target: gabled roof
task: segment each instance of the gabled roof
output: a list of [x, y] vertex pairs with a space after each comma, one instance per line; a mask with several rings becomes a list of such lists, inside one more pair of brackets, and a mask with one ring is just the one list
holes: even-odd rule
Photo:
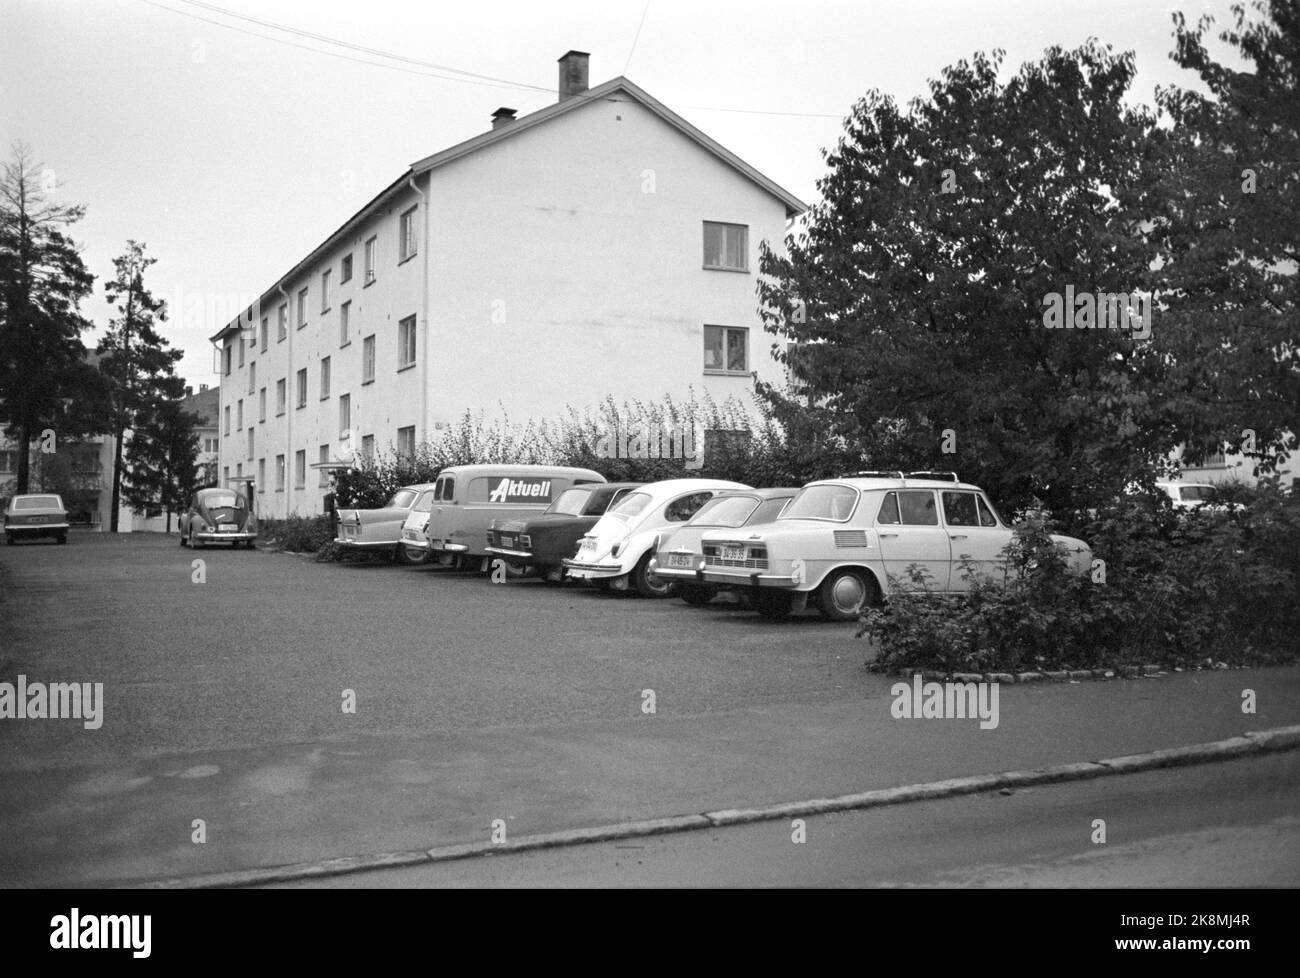
[[[316, 261], [319, 256], [333, 247], [419, 176], [598, 100], [637, 102], [710, 153], [783, 203], [788, 218], [808, 210], [804, 203], [661, 103], [625, 77], [619, 76], [596, 87], [557, 102], [507, 124], [487, 131], [416, 162], [329, 236], [261, 295], [260, 301], [273, 298], [279, 286]], [[217, 341], [229, 332], [238, 330], [242, 315], [211, 336], [210, 341]]]

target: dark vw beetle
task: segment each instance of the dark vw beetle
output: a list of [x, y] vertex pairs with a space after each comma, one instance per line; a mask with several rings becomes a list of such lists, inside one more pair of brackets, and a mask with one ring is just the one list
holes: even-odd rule
[[257, 534], [256, 519], [251, 512], [243, 494], [232, 489], [210, 488], [196, 491], [189, 508], [180, 522], [181, 545], [199, 548], [208, 543], [229, 542], [236, 549], [242, 541], [249, 549], [254, 548]]
[[530, 568], [545, 579], [554, 582], [561, 580], [563, 573], [562, 560], [573, 556], [582, 537], [610, 507], [631, 491], [640, 487], [642, 483], [626, 482], [574, 486], [564, 491], [546, 511], [526, 520], [516, 519], [494, 520], [488, 531], [487, 554], [503, 559], [511, 569], [517, 572]]

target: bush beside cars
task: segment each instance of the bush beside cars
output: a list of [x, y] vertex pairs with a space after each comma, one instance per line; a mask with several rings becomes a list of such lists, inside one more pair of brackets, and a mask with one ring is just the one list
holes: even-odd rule
[[1238, 496], [1246, 502], [1220, 511], [1177, 512], [1147, 499], [1126, 499], [1070, 523], [1069, 532], [1089, 541], [1097, 559], [1104, 561], [1105, 583], [1070, 575], [1048, 539], [1049, 521], [1040, 515], [1025, 519], [1005, 554], [1007, 569], [1002, 577], [976, 579], [968, 594], [953, 596], [929, 594], [914, 574], [913, 590], [895, 594], [881, 607], [864, 612], [858, 634], [870, 636], [881, 648], [871, 667], [883, 670], [922, 668], [953, 672], [1011, 672], [1155, 664], [1188, 667], [1210, 660], [1232, 665], [1272, 664], [1300, 660], [1300, 507], [1300, 498], [1267, 486]]
[[278, 550], [300, 553], [320, 553], [324, 547], [333, 547], [334, 532], [331, 518], [325, 514], [311, 517], [294, 516], [278, 520], [264, 519], [259, 521], [260, 539], [263, 544]]

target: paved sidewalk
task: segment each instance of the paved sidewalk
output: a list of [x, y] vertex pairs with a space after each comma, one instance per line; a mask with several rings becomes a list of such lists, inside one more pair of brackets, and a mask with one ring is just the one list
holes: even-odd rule
[[[975, 720], [894, 720], [890, 714], [892, 678], [875, 677], [862, 700], [829, 704], [770, 703], [708, 716], [674, 717], [665, 712], [617, 722], [493, 728], [472, 734], [349, 737], [267, 749], [156, 755], [107, 765], [7, 771], [0, 803], [0, 884], [10, 886], [108, 885], [487, 840], [495, 818], [514, 836], [738, 807], [754, 807], [997, 771], [1026, 769], [1219, 740], [1262, 729], [1300, 724], [1300, 667], [1279, 669], [1183, 673], [1148, 679], [1001, 686], [999, 726], [983, 731]], [[1242, 714], [1242, 691], [1255, 689], [1258, 713]], [[193, 819], [206, 821], [206, 844], [191, 842]]]

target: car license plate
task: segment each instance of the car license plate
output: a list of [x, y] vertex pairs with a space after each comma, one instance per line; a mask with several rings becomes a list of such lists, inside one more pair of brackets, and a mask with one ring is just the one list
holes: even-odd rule
[[234, 523], [221, 523], [218, 528], [219, 532], [238, 532], [238, 525]]
[[682, 568], [689, 569], [691, 566], [691, 554], [672, 553], [668, 555], [667, 566], [671, 568]]
[[46, 523], [48, 517], [40, 516], [34, 516], [30, 518], [30, 522], [34, 524]]
[[500, 534], [500, 546], [507, 548], [513, 547], [514, 543], [514, 539], [512, 535]]
[[723, 560], [740, 561], [746, 560], [745, 547], [727, 547], [725, 546], [721, 548], [721, 555]]

